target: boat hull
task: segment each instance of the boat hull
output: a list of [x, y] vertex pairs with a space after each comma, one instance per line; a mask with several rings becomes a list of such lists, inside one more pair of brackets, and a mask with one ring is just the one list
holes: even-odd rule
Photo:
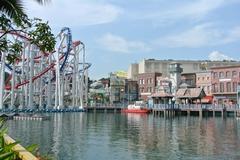
[[122, 109], [121, 111], [124, 113], [148, 113], [151, 111], [148, 109]]

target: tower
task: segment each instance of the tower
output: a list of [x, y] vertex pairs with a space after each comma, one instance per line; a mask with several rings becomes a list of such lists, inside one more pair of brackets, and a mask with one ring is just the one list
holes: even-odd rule
[[172, 82], [172, 92], [174, 96], [176, 92], [179, 87], [179, 86], [181, 82], [181, 74], [183, 71], [183, 70], [180, 65], [182, 64], [174, 62], [172, 63], [170, 63], [169, 66], [169, 73], [170, 79]]

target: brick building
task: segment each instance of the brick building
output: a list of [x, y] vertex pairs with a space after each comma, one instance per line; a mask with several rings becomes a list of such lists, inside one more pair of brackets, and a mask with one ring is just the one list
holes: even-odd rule
[[198, 88], [202, 88], [204, 91], [206, 95], [201, 101], [203, 103], [207, 103], [211, 104], [212, 102], [212, 78], [211, 71], [202, 71], [204, 72], [200, 72], [196, 73], [196, 87]]
[[211, 68], [212, 74], [212, 93], [214, 97], [213, 102], [216, 104], [223, 104], [227, 105], [236, 104], [237, 102], [237, 87], [240, 81], [240, 65], [233, 65], [235, 66], [216, 67]]
[[147, 73], [139, 74], [138, 77], [139, 93], [139, 98], [145, 101], [147, 101], [148, 97], [152, 95], [151, 94], [155, 93], [155, 89], [157, 82], [157, 77], [162, 75], [160, 74], [162, 73], [158, 73], [156, 72], [154, 73]]

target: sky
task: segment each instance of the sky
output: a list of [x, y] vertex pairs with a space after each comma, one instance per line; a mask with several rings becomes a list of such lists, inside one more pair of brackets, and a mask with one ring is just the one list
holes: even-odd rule
[[29, 17], [37, 17], [49, 22], [54, 34], [56, 34], [64, 27], [70, 27], [74, 40], [79, 40], [85, 43], [86, 47], [87, 61], [93, 64], [90, 70], [90, 78], [97, 79], [108, 76], [110, 72], [114, 72], [120, 70], [127, 70], [130, 64], [139, 62], [144, 59], [152, 58], [157, 59], [172, 59], [199, 60], [205, 59], [212, 60], [221, 60], [225, 59], [236, 60], [240, 60], [240, 14], [239, 10], [240, 6], [240, 0], [149, 0], [52, 0], [50, 4], [42, 6], [35, 2], [26, 0], [24, 6]]

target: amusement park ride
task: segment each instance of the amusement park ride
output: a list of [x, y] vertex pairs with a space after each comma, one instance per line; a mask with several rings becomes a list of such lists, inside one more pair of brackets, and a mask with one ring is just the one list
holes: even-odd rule
[[80, 41], [72, 41], [72, 35], [70, 29], [65, 27], [60, 32], [56, 37], [56, 44], [55, 51], [48, 53], [42, 53], [37, 46], [30, 43], [27, 35], [17, 32], [12, 32], [5, 36], [9, 39], [22, 42], [22, 48], [23, 48], [19, 57], [13, 64], [6, 62], [6, 56], [10, 53], [3, 52], [0, 56], [0, 110], [30, 110], [43, 109], [58, 110], [66, 108], [71, 109], [81, 109], [87, 105], [88, 83], [88, 70], [92, 64], [86, 63], [85, 50], [85, 45]]

